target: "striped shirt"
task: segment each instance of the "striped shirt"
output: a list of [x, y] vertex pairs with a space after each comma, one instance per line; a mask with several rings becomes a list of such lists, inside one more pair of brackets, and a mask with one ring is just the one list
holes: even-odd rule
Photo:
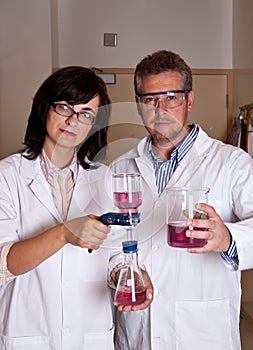
[[[152, 148], [152, 138], [150, 135], [147, 140], [147, 150], [148, 156], [152, 162], [155, 172], [156, 181], [158, 193], [162, 193], [167, 184], [182, 160], [191, 148], [196, 140], [199, 130], [198, 126], [194, 124], [189, 124], [191, 131], [177, 147], [172, 151], [170, 159], [165, 161], [162, 160], [155, 155]], [[231, 239], [231, 243], [229, 248], [227, 252], [222, 252], [220, 253], [222, 257], [233, 269], [237, 269], [239, 264], [238, 256], [235, 241], [233, 237], [229, 231]]]
[[161, 193], [162, 193], [168, 182], [178, 166], [190, 149], [195, 141], [198, 134], [199, 129], [197, 125], [192, 125], [190, 133], [186, 137], [172, 152], [170, 159], [166, 161], [162, 160], [155, 155], [152, 148], [152, 139], [150, 135], [148, 138], [148, 155], [152, 162], [155, 170], [156, 182], [159, 195]]

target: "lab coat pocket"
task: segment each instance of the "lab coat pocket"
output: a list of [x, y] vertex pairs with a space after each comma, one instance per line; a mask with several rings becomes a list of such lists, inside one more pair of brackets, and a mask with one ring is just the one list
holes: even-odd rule
[[50, 350], [49, 341], [48, 337], [46, 336], [32, 336], [14, 337], [0, 336], [0, 349], [3, 350]]
[[100, 349], [107, 350], [113, 350], [114, 348], [113, 342], [114, 328], [113, 328], [107, 332], [103, 332], [97, 333], [96, 332], [92, 333], [87, 333], [84, 338], [84, 346], [82, 350], [96, 350]]
[[82, 281], [88, 282], [92, 282], [105, 281], [106, 279], [109, 260], [109, 256], [107, 251], [101, 248], [99, 250], [95, 250], [88, 254], [88, 249], [80, 254], [76, 260], [78, 265], [77, 271]]
[[179, 350], [193, 349], [200, 350], [198, 349], [213, 350], [233, 350], [231, 331], [231, 325], [229, 307], [229, 301], [226, 299], [219, 299], [221, 300], [203, 301], [181, 301], [176, 303], [176, 312], [175, 316], [176, 330], [176, 349]]

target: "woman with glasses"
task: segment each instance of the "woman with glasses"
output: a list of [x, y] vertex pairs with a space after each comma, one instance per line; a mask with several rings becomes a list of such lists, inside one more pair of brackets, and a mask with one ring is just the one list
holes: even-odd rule
[[[113, 326], [110, 302], [107, 292], [106, 278], [109, 249], [98, 249], [109, 233], [109, 227], [96, 220], [96, 216], [108, 210], [106, 200], [106, 167], [91, 161], [100, 159], [104, 154], [110, 110], [110, 102], [104, 82], [90, 70], [82, 67], [66, 67], [49, 76], [35, 94], [24, 140], [25, 148], [23, 152], [11, 156], [0, 161], [0, 350], [50, 350], [113, 349]], [[91, 255], [87, 249], [93, 250]]]

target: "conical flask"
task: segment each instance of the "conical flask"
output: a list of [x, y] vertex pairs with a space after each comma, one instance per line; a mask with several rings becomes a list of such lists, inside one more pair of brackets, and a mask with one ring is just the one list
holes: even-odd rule
[[143, 303], [146, 299], [146, 291], [141, 270], [138, 265], [137, 241], [122, 241], [124, 256], [124, 262], [120, 269], [120, 273], [115, 295], [115, 301], [122, 305], [135, 305]]

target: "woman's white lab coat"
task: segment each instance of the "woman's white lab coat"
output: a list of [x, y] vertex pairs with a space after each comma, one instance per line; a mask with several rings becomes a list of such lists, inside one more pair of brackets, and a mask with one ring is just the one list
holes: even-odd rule
[[[106, 281], [109, 249], [100, 249], [89, 254], [87, 250], [69, 244], [31, 271], [17, 277], [12, 281], [0, 288], [0, 350], [82, 350], [113, 349], [113, 324], [111, 312], [111, 300], [109, 299]], [[41, 171], [39, 160], [29, 161], [19, 154], [11, 156], [0, 162], [0, 246], [8, 242], [22, 240], [35, 236], [62, 221], [54, 205], [49, 187]], [[99, 215], [106, 211], [102, 190], [105, 178], [106, 167], [101, 167], [96, 170], [85, 170], [80, 166], [71, 204], [67, 220], [80, 216], [86, 215], [91, 213]]]
[[167, 245], [167, 235], [165, 221], [165, 207], [166, 200], [165, 191], [158, 197], [153, 167], [145, 151], [145, 138], [135, 148], [114, 163], [114, 170], [118, 172], [133, 171], [142, 173], [143, 195], [143, 203], [140, 208], [141, 216], [141, 222], [136, 229], [136, 237], [139, 241], [139, 258], [145, 265], [152, 279], [155, 290], [154, 300], [149, 310], [133, 313], [117, 313], [116, 349], [150, 350], [150, 337], [153, 350], [240, 350], [239, 322], [241, 290], [239, 270], [253, 268], [253, 160], [241, 150], [210, 138], [200, 129], [196, 142], [177, 169], [167, 186], [201, 186], [210, 187], [209, 204], [213, 205], [235, 238], [240, 263], [238, 271], [226, 264], [219, 253], [197, 254], [190, 254], [185, 249], [173, 248]]

